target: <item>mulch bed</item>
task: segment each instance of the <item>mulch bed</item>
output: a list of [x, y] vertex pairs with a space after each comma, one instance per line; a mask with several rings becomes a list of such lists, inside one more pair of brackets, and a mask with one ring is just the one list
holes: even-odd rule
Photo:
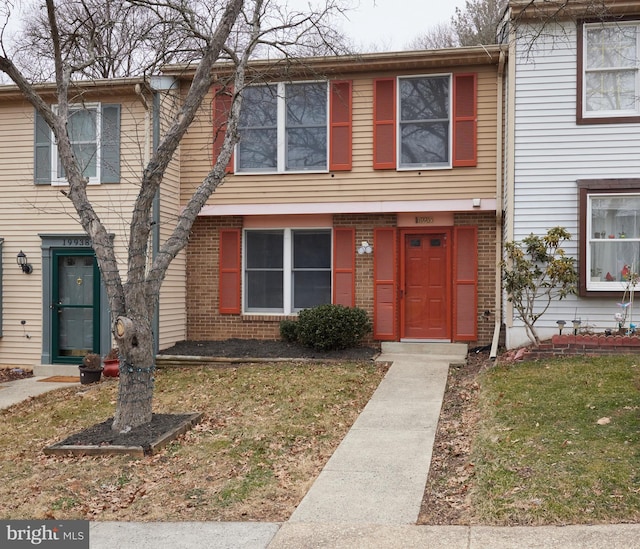
[[55, 444], [44, 449], [45, 454], [74, 454], [79, 455], [92, 454], [120, 454], [124, 453], [139, 456], [150, 455], [162, 448], [169, 442], [185, 432], [201, 419], [202, 414], [153, 414], [151, 422], [132, 429], [128, 432], [124, 433], [112, 430], [113, 417], [85, 429]]
[[33, 371], [21, 368], [0, 368], [0, 383], [4, 382], [33, 377]]
[[296, 359], [338, 360], [373, 360], [380, 352], [379, 347], [367, 346], [360, 346], [340, 350], [322, 351], [306, 347], [296, 343], [290, 343], [280, 340], [229, 339], [220, 341], [182, 341], [171, 347], [160, 352], [161, 355], [194, 356], [203, 356], [227, 358], [273, 358]]

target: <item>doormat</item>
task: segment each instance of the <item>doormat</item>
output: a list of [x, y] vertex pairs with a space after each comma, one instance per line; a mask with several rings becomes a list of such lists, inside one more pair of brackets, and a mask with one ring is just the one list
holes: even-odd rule
[[37, 380], [40, 382], [54, 382], [75, 383], [80, 383], [80, 376], [53, 376], [42, 379]]

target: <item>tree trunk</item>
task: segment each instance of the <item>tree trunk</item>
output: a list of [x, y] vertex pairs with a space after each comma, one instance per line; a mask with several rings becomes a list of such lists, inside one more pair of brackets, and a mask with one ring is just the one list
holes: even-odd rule
[[153, 351], [153, 339], [150, 323], [143, 320], [135, 322], [131, 319], [126, 317], [118, 317], [115, 324], [114, 334], [119, 348], [120, 360], [120, 372], [118, 402], [112, 426], [112, 430], [120, 432], [127, 432], [136, 427], [150, 422], [152, 418], [152, 404], [154, 384], [155, 359]]

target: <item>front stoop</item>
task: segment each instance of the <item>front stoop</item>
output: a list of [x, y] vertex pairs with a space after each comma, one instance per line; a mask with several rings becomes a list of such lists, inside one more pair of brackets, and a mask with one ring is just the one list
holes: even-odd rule
[[34, 376], [39, 377], [64, 376], [80, 376], [78, 365], [62, 364], [41, 364], [39, 365], [34, 365], [33, 370]]
[[382, 342], [381, 346], [382, 356], [397, 355], [419, 355], [432, 357], [433, 359], [447, 361], [451, 363], [465, 363], [469, 345], [462, 343], [419, 342]]

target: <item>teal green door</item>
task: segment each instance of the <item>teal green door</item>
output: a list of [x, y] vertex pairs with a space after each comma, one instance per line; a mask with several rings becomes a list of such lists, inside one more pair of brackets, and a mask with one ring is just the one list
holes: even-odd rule
[[99, 280], [99, 272], [92, 250], [62, 250], [53, 252], [52, 309], [52, 357], [54, 363], [80, 363], [83, 356], [89, 352], [99, 352], [99, 311], [100, 307]]

